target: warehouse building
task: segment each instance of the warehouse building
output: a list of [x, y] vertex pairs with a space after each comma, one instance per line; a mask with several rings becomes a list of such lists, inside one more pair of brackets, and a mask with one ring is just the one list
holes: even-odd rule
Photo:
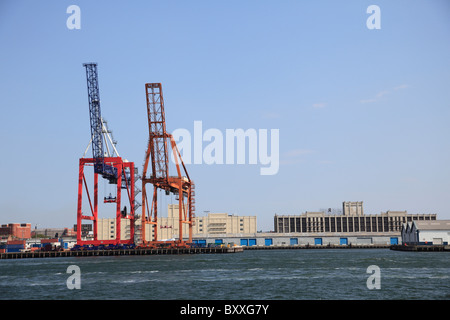
[[3, 239], [27, 239], [31, 237], [31, 224], [29, 223], [11, 223], [9, 224], [2, 224], [0, 227], [0, 238]]
[[262, 233], [244, 234], [231, 234], [200, 236], [193, 237], [193, 243], [208, 245], [212, 244], [237, 245], [252, 247], [253, 246], [267, 246], [280, 247], [293, 246], [295, 247], [310, 246], [387, 246], [400, 243], [401, 239], [401, 235], [383, 234], [360, 235], [354, 234], [334, 234], [315, 233], [303, 234], [297, 233], [283, 234], [268, 232], [260, 232]]
[[[225, 213], [210, 213], [205, 216], [195, 217], [192, 232], [194, 237], [210, 235], [236, 234], [245, 233], [256, 233], [257, 227], [256, 216], [242, 216], [232, 215]], [[168, 217], [158, 217], [158, 239], [162, 240], [177, 239], [179, 234], [179, 217], [178, 204], [168, 204]], [[98, 240], [108, 240], [115, 239], [116, 233], [116, 218], [98, 219]], [[130, 239], [131, 228], [129, 219], [121, 219], [121, 239], [125, 240]], [[146, 228], [146, 241], [154, 240], [153, 226], [147, 223]], [[188, 224], [183, 224], [183, 234], [186, 238], [189, 233], [189, 228]], [[141, 226], [138, 218], [136, 228], [138, 231]], [[139, 231], [136, 233], [139, 235]]]
[[[102, 219], [98, 219], [97, 234], [98, 240], [114, 240], [116, 237], [116, 218], [104, 218]], [[131, 219], [121, 219], [120, 232], [120, 236], [122, 240], [129, 240], [131, 233]]]
[[363, 212], [363, 202], [343, 202], [343, 215], [330, 215], [323, 212], [306, 212], [300, 215], [275, 215], [274, 220], [274, 230], [278, 233], [308, 233], [315, 232], [334, 233], [338, 232], [353, 233], [357, 233], [392, 232], [400, 234], [403, 223], [414, 221], [419, 221], [436, 220], [436, 214], [408, 214], [407, 211], [387, 211], [380, 214], [366, 215]]
[[402, 243], [413, 245], [448, 245], [450, 242], [450, 220], [437, 220], [435, 221], [416, 221], [408, 222], [403, 224], [401, 233], [402, 237]]

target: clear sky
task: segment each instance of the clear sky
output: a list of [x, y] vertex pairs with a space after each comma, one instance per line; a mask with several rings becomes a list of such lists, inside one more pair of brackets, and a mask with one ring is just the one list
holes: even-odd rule
[[[134, 162], [141, 172], [148, 138], [144, 84], [148, 82], [163, 83], [168, 131], [184, 128], [193, 133], [194, 121], [202, 121], [203, 130], [214, 128], [225, 134], [226, 129], [279, 129], [279, 172], [275, 175], [260, 175], [261, 165], [192, 164], [187, 167], [196, 185], [196, 213], [202, 216], [205, 211], [257, 216], [259, 230], [273, 230], [273, 215], [278, 214], [298, 214], [323, 208], [340, 208], [343, 201], [364, 201], [365, 214], [392, 210], [406, 210], [410, 213], [437, 213], [439, 219], [450, 219], [450, 3], [446, 1], [364, 1], [237, 0], [145, 1], [38, 1], [2, 0], [0, 4], [0, 62], [1, 154], [0, 223], [26, 222], [39, 227], [72, 227], [76, 222], [78, 163], [90, 138], [89, 117], [84, 62], [98, 62], [102, 114], [113, 131], [121, 156]], [[368, 29], [366, 22], [370, 15], [365, 10], [374, 3], [380, 7], [381, 29]], [[71, 14], [65, 11], [71, 5], [80, 6], [81, 29], [69, 29], [66, 23]], [[100, 190], [105, 193], [108, 187], [101, 185]]]

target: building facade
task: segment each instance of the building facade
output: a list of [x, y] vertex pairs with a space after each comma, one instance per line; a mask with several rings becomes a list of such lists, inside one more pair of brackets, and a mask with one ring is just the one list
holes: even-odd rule
[[[116, 218], [104, 218], [102, 219], [98, 219], [97, 232], [98, 240], [114, 240], [116, 237]], [[121, 219], [120, 232], [121, 240], [129, 240], [131, 233], [131, 228], [130, 219]]]
[[436, 220], [436, 214], [408, 214], [407, 211], [388, 211], [380, 214], [366, 215], [364, 214], [362, 202], [343, 202], [343, 215], [329, 215], [322, 212], [306, 212], [300, 215], [275, 215], [274, 220], [274, 230], [278, 233], [300, 233], [323, 232], [327, 233], [346, 232], [350, 233], [359, 232], [367, 233], [380, 232], [393, 232], [400, 233], [403, 223], [414, 221]]
[[437, 220], [435, 221], [416, 221], [404, 223], [402, 226], [401, 237], [402, 235], [402, 243], [414, 245], [448, 245], [450, 242], [450, 220]]
[[[202, 236], [224, 234], [251, 233], [256, 233], [257, 225], [256, 220], [256, 216], [238, 216], [225, 213], [210, 213], [206, 216], [195, 217], [192, 232], [194, 236]], [[158, 240], [167, 240], [178, 239], [179, 235], [179, 204], [168, 204], [168, 217], [158, 217]], [[116, 231], [116, 227], [115, 218], [98, 219], [98, 240], [108, 240], [115, 239]], [[121, 219], [121, 239], [125, 240], [130, 239], [130, 219]], [[146, 241], [154, 241], [154, 230], [153, 225], [146, 224]], [[135, 241], [139, 242], [141, 223], [140, 219], [136, 219], [136, 232]], [[182, 226], [183, 239], [188, 238], [189, 232], [189, 225], [183, 223]]]
[[[208, 215], [195, 217], [192, 231], [193, 236], [204, 235], [230, 234], [237, 233], [256, 233], [257, 226], [256, 223], [256, 216], [238, 216], [225, 213], [209, 213]], [[168, 204], [168, 217], [159, 217], [158, 230], [158, 239], [161, 240], [178, 238], [179, 232], [179, 204]], [[189, 228], [188, 224], [183, 224], [183, 234], [185, 239], [188, 236]]]
[[27, 239], [31, 237], [31, 224], [29, 223], [12, 223], [8, 224], [4, 224], [0, 226], [0, 237], [5, 239], [9, 237], [9, 238], [20, 239]]

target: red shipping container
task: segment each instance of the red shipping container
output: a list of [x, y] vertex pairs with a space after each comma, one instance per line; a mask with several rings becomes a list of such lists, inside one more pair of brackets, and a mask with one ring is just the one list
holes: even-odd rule
[[59, 242], [59, 239], [41, 239], [41, 242], [42, 244], [47, 243], [52, 243]]
[[8, 243], [6, 244], [19, 245], [25, 245], [26, 241], [27, 240], [10, 240], [6, 242]]

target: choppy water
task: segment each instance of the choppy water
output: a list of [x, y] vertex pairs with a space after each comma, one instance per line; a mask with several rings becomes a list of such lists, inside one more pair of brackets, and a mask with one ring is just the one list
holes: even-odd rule
[[[342, 299], [417, 299], [450, 300], [450, 254], [446, 252], [400, 252], [383, 249], [309, 249], [305, 250], [262, 250], [231, 254], [220, 254], [140, 256], [50, 258], [0, 261], [0, 299], [140, 299], [153, 300], [158, 299], [247, 300]], [[71, 264], [80, 267], [81, 289], [68, 289], [66, 281], [72, 275], [66, 271]], [[371, 264], [380, 267], [380, 289], [368, 290], [367, 280], [372, 274], [366, 271]]]

